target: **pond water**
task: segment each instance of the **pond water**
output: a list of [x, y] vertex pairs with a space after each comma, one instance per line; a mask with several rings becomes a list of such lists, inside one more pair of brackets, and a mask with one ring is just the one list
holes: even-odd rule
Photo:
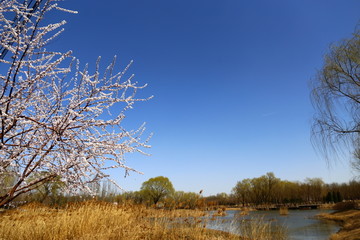
[[318, 219], [314, 216], [321, 213], [328, 213], [333, 210], [289, 210], [288, 215], [280, 215], [278, 211], [257, 211], [249, 212], [249, 215], [243, 216], [240, 215], [240, 211], [232, 210], [226, 212], [227, 216], [218, 217], [208, 222], [207, 227], [211, 229], [215, 229], [239, 234], [238, 225], [245, 221], [251, 221], [254, 219], [260, 219], [264, 222], [270, 222], [273, 227], [279, 226], [284, 227], [287, 231], [290, 240], [324, 240], [329, 239], [330, 235], [337, 232], [341, 227], [334, 222]]

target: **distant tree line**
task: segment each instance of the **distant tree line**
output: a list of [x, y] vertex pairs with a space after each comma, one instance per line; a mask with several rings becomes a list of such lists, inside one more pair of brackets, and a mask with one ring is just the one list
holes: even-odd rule
[[325, 184], [321, 178], [306, 178], [304, 182], [294, 182], [280, 179], [275, 177], [274, 173], [270, 172], [262, 176], [250, 179], [249, 178], [239, 181], [232, 190], [232, 195], [230, 195], [237, 204], [245, 205], [252, 204], [256, 205], [265, 204], [280, 204], [303, 203], [322, 203], [339, 202], [345, 200], [355, 200], [360, 199], [360, 182], [354, 180], [347, 183], [338, 184], [340, 183]]
[[[340, 202], [344, 200], [360, 200], [360, 182], [354, 180], [347, 183], [338, 183], [326, 184], [319, 178], [307, 178], [302, 182], [295, 182], [279, 179], [271, 172], [259, 177], [253, 178], [248, 178], [238, 181], [230, 194], [222, 193], [205, 197], [201, 193], [178, 191], [175, 190], [170, 180], [166, 177], [160, 176], [151, 178], [143, 183], [139, 191], [122, 192], [109, 181], [100, 182], [86, 185], [93, 193], [92, 195], [84, 191], [80, 191], [76, 194], [68, 194], [64, 192], [64, 185], [59, 178], [53, 180], [44, 184], [40, 185], [35, 189], [22, 196], [14, 205], [34, 201], [52, 205], [64, 205], [71, 202], [76, 202], [94, 199], [122, 204], [132, 203], [133, 204], [142, 204], [153, 207], [173, 209], [176, 208], [188, 209], [203, 208], [211, 208], [221, 206], [253, 206], [269, 204], [287, 204], [310, 203], [333, 203]], [[2, 176], [2, 181], [0, 181], [0, 191], [15, 181], [11, 175]]]
[[[175, 208], [190, 209], [200, 208], [204, 207], [204, 200], [200, 193], [179, 191], [175, 190], [170, 180], [167, 177], [159, 176], [143, 182], [141, 189], [139, 191], [125, 192], [120, 193], [120, 190], [109, 181], [103, 181], [99, 183], [86, 184], [92, 193], [91, 195], [88, 191], [79, 191], [75, 194], [68, 194], [64, 191], [65, 187], [60, 178], [55, 179], [44, 184], [39, 185], [37, 188], [21, 196], [15, 201], [5, 206], [6, 207], [15, 207], [22, 204], [30, 202], [38, 202], [54, 206], [62, 206], [69, 203], [91, 200], [98, 200], [116, 203], [119, 204], [142, 204], [153, 207], [173, 209]], [[7, 187], [13, 183], [11, 182], [16, 181], [14, 176], [8, 175], [6, 176], [0, 176], [3, 181], [0, 181], [0, 191], [6, 191]]]

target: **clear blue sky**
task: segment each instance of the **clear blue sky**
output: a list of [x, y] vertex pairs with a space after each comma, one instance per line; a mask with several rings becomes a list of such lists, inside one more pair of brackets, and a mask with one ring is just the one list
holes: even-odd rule
[[148, 133], [155, 133], [151, 141], [150, 157], [144, 157], [136, 154], [128, 157], [127, 164], [146, 174], [142, 175], [132, 174], [124, 180], [122, 171], [113, 175], [126, 190], [138, 190], [143, 182], [149, 178], [161, 175], [169, 177], [177, 190], [197, 192], [203, 188], [205, 195], [231, 191], [238, 180], [257, 177], [271, 171], [279, 178], [294, 181], [301, 181], [308, 177], [320, 177], [326, 182], [347, 182], [354, 176], [346, 160], [329, 168], [324, 160], [314, 151], [310, 139], [310, 129], [313, 111], [309, 96], [309, 80], [315, 77], [317, 70], [321, 68], [324, 54], [328, 51], [329, 45], [351, 35], [360, 19], [360, 0], [300, 0], [256, 0], [252, 1], [234, 0], [215, 1], [211, 0], [110, 0], [95, 1], [85, 0], [67, 0], [58, 4], [67, 8], [80, 11], [75, 15], [62, 13], [55, 17], [65, 18], [68, 22], [65, 33], [50, 46], [60, 50], [72, 50], [82, 63], [89, 63], [92, 67], [98, 55], [102, 56], [103, 67], [117, 54], [119, 70], [131, 60], [136, 61], [130, 71], [136, 74], [136, 80], [150, 85], [139, 95], [144, 96], [155, 95], [148, 103], [139, 103], [128, 114], [125, 125], [130, 128], [134, 128], [147, 121]]

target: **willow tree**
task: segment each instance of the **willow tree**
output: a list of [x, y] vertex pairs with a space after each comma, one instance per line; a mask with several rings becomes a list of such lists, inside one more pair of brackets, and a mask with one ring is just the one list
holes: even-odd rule
[[148, 180], [142, 183], [141, 190], [141, 192], [145, 198], [155, 205], [162, 200], [167, 197], [171, 195], [175, 192], [174, 188], [171, 182], [167, 177], [159, 176], [157, 177], [151, 178]]
[[143, 88], [133, 81], [133, 75], [126, 74], [130, 64], [122, 71], [116, 72], [114, 67], [115, 61], [108, 66], [102, 75], [99, 70], [99, 60], [92, 72], [86, 67], [81, 70], [79, 60], [72, 56], [72, 51], [64, 52], [52, 51], [45, 49], [48, 43], [62, 32], [65, 21], [49, 23], [42, 20], [49, 13], [56, 11], [74, 12], [59, 7], [56, 0], [1, 0], [0, 5], [0, 37], [1, 47], [0, 70], [0, 182], [12, 175], [12, 182], [0, 193], [0, 207], [10, 202], [18, 196], [32, 190], [41, 184], [58, 179], [66, 185], [69, 190], [86, 189], [87, 183], [95, 182], [108, 177], [107, 170], [111, 168], [123, 168], [126, 174], [130, 171], [138, 172], [124, 164], [124, 154], [134, 152], [142, 152], [143, 147], [149, 147], [146, 139], [140, 139], [145, 127], [133, 130], [127, 130], [122, 126], [126, 110], [133, 107], [135, 102], [148, 100], [134, 96], [137, 90]]
[[324, 65], [313, 82], [312, 97], [312, 101], [316, 111], [312, 128], [312, 132], [317, 146], [322, 152], [328, 160], [334, 159], [341, 153], [346, 153], [349, 149], [354, 157], [353, 166], [360, 171], [360, 89], [360, 31], [358, 28], [351, 38], [344, 40], [338, 44], [331, 47], [330, 51], [325, 56]]

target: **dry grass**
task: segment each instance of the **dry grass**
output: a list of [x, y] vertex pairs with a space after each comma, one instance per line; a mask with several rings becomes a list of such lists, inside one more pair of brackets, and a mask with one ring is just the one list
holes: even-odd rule
[[342, 229], [337, 233], [332, 235], [330, 239], [333, 240], [359, 240], [360, 238], [360, 210], [347, 210], [349, 211], [334, 212], [336, 213], [326, 214], [322, 214], [318, 217], [329, 220], [337, 221], [342, 223]]
[[289, 213], [288, 208], [286, 207], [281, 207], [279, 210], [280, 215], [288, 215]]
[[28, 205], [17, 209], [0, 213], [0, 239], [23, 240], [21, 239], [33, 240], [78, 239], [76, 240], [107, 239], [183, 239], [239, 239], [241, 237], [222, 232], [209, 230], [205, 228], [204, 216], [204, 212], [193, 210], [157, 210], [135, 205], [125, 205], [117, 206], [109, 203], [93, 202], [86, 202], [86, 203], [71, 205], [64, 209], [56, 209], [37, 204]]
[[288, 234], [287, 229], [285, 226], [281, 226], [274, 224], [270, 221], [264, 219], [264, 217], [255, 217], [257, 218], [245, 219], [244, 219], [239, 222], [238, 229], [239, 234], [245, 238], [243, 239], [260, 240], [284, 240], [288, 239]]

